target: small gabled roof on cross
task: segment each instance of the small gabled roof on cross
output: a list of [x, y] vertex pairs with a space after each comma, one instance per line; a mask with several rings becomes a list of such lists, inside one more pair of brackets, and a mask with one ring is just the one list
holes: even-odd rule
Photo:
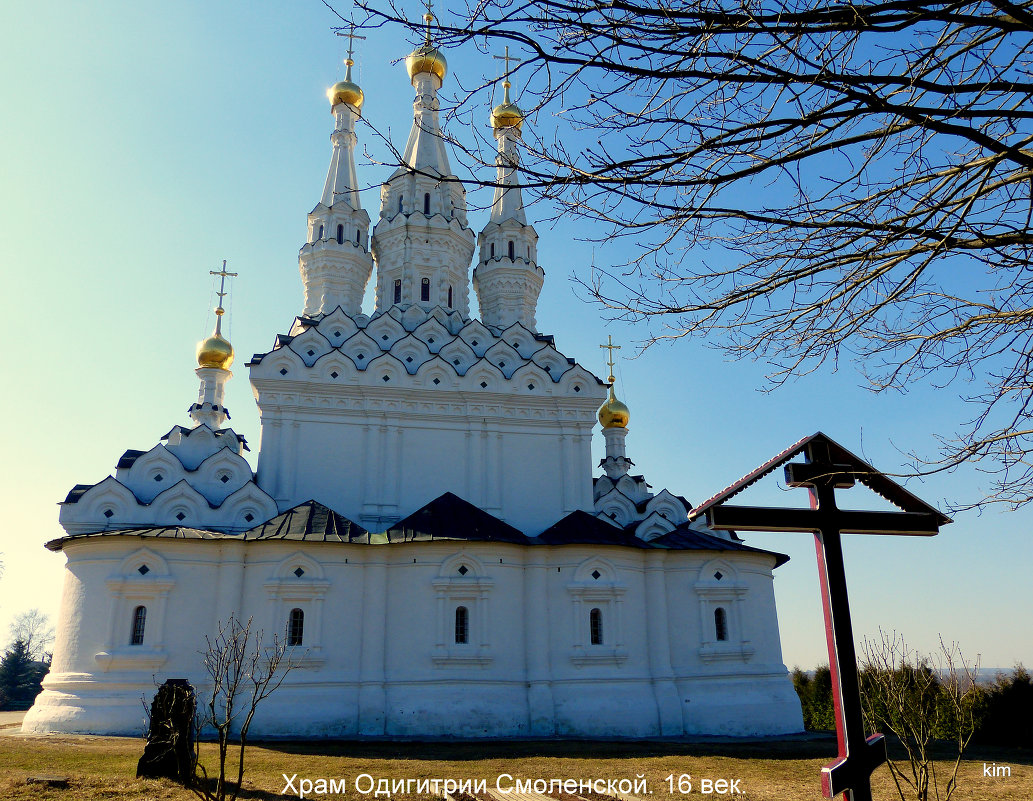
[[884, 499], [902, 511], [932, 515], [940, 526], [948, 524], [953, 521], [937, 509], [923, 501], [902, 486], [819, 431], [798, 441], [739, 480], [690, 511], [688, 517], [690, 521], [704, 516], [707, 510], [722, 504], [799, 455], [808, 454], [815, 445], [826, 447], [838, 473], [843, 472], [860, 482]]

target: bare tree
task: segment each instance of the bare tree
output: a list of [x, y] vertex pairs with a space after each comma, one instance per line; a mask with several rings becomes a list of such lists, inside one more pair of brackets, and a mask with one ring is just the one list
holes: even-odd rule
[[[975, 716], [982, 694], [974, 679], [979, 665], [968, 665], [956, 644], [946, 645], [941, 639], [939, 652], [935, 656], [925, 657], [909, 647], [900, 635], [880, 633], [880, 638], [863, 642], [860, 670], [861, 693], [866, 723], [871, 731], [890, 731], [903, 748], [907, 760], [889, 760], [888, 764], [901, 800], [927, 801], [931, 798], [949, 801], [958, 788], [958, 770], [964, 753], [975, 731]], [[947, 776], [938, 775], [932, 749], [935, 740], [949, 740], [953, 746], [953, 761]]]
[[[201, 711], [197, 730], [210, 726], [215, 730], [218, 748], [218, 774], [212, 787], [207, 772], [198, 759], [197, 764], [198, 774], [192, 786], [195, 793], [207, 801], [236, 801], [242, 785], [248, 732], [259, 704], [279, 688], [290, 671], [295, 667], [285, 638], [273, 635], [271, 643], [263, 643], [263, 631], [252, 632], [252, 618], [243, 623], [233, 616], [219, 625], [218, 634], [206, 638], [207, 647], [203, 654], [205, 668], [210, 684], [207, 706]], [[231, 739], [236, 735], [238, 751], [236, 783], [232, 784], [225, 778]]]
[[55, 639], [54, 628], [50, 622], [49, 616], [41, 612], [38, 608], [34, 608], [17, 615], [9, 626], [9, 635], [12, 642], [20, 640], [24, 643], [27, 651], [34, 661], [49, 662], [50, 658], [49, 649]]
[[[993, 475], [987, 501], [1019, 506], [1033, 500], [1033, 275], [1029, 269], [1033, 241], [1032, 4], [993, 0], [867, 2], [722, 0], [479, 0], [434, 22], [438, 46], [498, 49], [507, 42], [522, 63], [513, 70], [525, 91], [519, 102], [534, 116], [523, 170], [526, 186], [594, 223], [601, 241], [630, 239], [632, 256], [580, 278], [617, 319], [647, 322], [648, 341], [704, 334], [734, 356], [768, 360], [775, 384], [845, 358], [857, 361], [874, 391], [902, 390], [921, 378], [938, 387], [961, 381], [973, 415], [940, 441], [938, 454], [915, 467], [926, 473], [972, 462]], [[407, 25], [416, 42], [423, 23], [388, 2], [360, 0], [368, 26]], [[474, 108], [483, 115], [483, 93], [475, 86], [455, 99], [453, 114]]]

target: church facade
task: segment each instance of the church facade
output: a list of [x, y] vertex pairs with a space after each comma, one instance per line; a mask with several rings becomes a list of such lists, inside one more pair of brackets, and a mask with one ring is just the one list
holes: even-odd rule
[[[405, 60], [415, 94], [413, 125], [400, 167], [383, 185], [376, 227], [361, 206], [353, 154], [363, 95], [349, 74], [329, 91], [334, 122], [331, 163], [321, 198], [310, 213], [299, 259], [305, 306], [290, 328], [247, 364], [263, 427], [256, 472], [243, 456], [248, 444], [227, 425], [223, 395], [235, 352], [221, 331], [221, 292], [215, 333], [198, 346], [199, 395], [188, 426], [175, 426], [150, 451], [127, 450], [106, 480], [74, 487], [60, 507], [64, 537], [47, 544], [68, 560], [53, 665], [23, 731], [137, 734], [156, 679], [187, 678], [204, 693], [203, 640], [233, 615], [285, 640], [297, 667], [260, 709], [253, 736], [338, 737], [675, 737], [694, 734], [777, 734], [803, 730], [800, 706], [781, 656], [772, 573], [786, 558], [686, 520], [689, 501], [666, 490], [654, 493], [626, 454], [630, 411], [605, 384], [537, 329], [536, 302], [544, 280], [534, 227], [527, 222], [516, 174], [523, 114], [507, 95], [491, 116], [499, 151], [497, 184], [488, 222], [476, 237], [468, 223], [464, 188], [452, 173], [438, 125], [438, 92], [447, 75], [446, 60], [429, 40]], [[607, 453], [594, 477], [590, 444], [596, 423], [601, 425]], [[375, 279], [376, 307], [364, 314], [362, 297], [371, 278]], [[470, 314], [470, 288], [477, 294], [480, 320]]]

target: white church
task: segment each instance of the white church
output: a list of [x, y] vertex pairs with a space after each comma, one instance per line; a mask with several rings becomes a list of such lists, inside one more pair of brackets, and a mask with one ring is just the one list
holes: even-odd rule
[[[489, 219], [477, 235], [469, 226], [464, 188], [452, 173], [439, 127], [437, 94], [447, 74], [446, 60], [429, 39], [405, 61], [415, 92], [414, 119], [401, 166], [382, 184], [379, 220], [373, 228], [359, 198], [354, 152], [364, 93], [348, 74], [329, 91], [334, 125], [329, 172], [298, 257], [305, 307], [271, 348], [247, 363], [262, 425], [256, 472], [244, 457], [248, 445], [227, 424], [224, 392], [236, 354], [222, 332], [222, 292], [213, 335], [197, 346], [199, 395], [189, 411], [191, 425], [174, 425], [151, 450], [126, 450], [107, 479], [72, 488], [60, 508], [64, 536], [46, 545], [67, 560], [52, 669], [22, 728], [26, 732], [140, 734], [144, 705], [164, 678], [186, 678], [204, 693], [203, 640], [233, 615], [284, 638], [298, 666], [258, 712], [253, 737], [658, 737], [777, 734], [803, 730], [800, 705], [782, 659], [772, 573], [787, 557], [746, 545], [735, 535], [687, 523], [688, 500], [665, 489], [654, 493], [626, 454], [630, 412], [607, 384], [560, 351], [535, 318], [543, 280], [535, 230], [525, 216], [516, 170], [524, 115], [508, 96], [490, 114], [498, 149], [498, 177]], [[606, 456], [595, 475], [589, 447], [599, 422]], [[364, 312], [361, 299], [375, 273], [375, 308]], [[481, 319], [470, 315], [471, 284]]]

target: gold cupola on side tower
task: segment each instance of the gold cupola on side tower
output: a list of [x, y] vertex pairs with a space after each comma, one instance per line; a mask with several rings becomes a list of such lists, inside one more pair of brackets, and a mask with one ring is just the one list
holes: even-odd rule
[[405, 62], [410, 79], [421, 73], [431, 73], [435, 75], [443, 82], [447, 73], [447, 62], [444, 55], [432, 44], [430, 26], [434, 19], [432, 14], [428, 13], [423, 16], [426, 26], [426, 39], [424, 44], [414, 50], [406, 57]]
[[[327, 91], [327, 96], [331, 104], [331, 109], [342, 102], [354, 107], [357, 111], [361, 111], [364, 100], [364, 94], [360, 86], [352, 81], [352, 67], [355, 63], [351, 57], [351, 49], [349, 49], [349, 57], [345, 60], [346, 68], [346, 74], [344, 80], [338, 82]], [[351, 38], [363, 38], [354, 36], [354, 31]]]
[[[524, 113], [517, 105], [511, 102], [510, 95], [511, 84], [508, 78], [503, 82], [504, 92], [503, 102], [492, 109], [490, 121], [494, 129], [498, 129], [516, 126], [518, 133], [524, 118]], [[507, 60], [508, 58], [508, 47], [507, 49]]]
[[611, 375], [609, 379], [611, 383], [608, 398], [598, 410], [598, 418], [603, 428], [626, 428], [630, 420], [630, 409], [615, 396], [612, 383], [616, 379]]
[[597, 415], [600, 423], [604, 429], [627, 428], [630, 418], [630, 409], [615, 396], [614, 389], [615, 376], [613, 374], [613, 350], [621, 348], [612, 344], [612, 337], [608, 337], [608, 344], [599, 346], [609, 350], [609, 356], [608, 365], [611, 373], [608, 378], [609, 386], [609, 396], [599, 409]]
[[217, 319], [215, 331], [212, 335], [199, 343], [197, 347], [197, 360], [200, 367], [206, 367], [224, 369], [229, 369], [234, 359], [234, 351], [230, 342], [221, 335], [221, 320], [224, 310], [220, 305], [216, 310]]
[[222, 305], [222, 299], [226, 293], [224, 292], [225, 277], [235, 275], [235, 273], [226, 273], [224, 261], [221, 273], [212, 272], [213, 275], [222, 275], [222, 282], [219, 293], [219, 304], [215, 311], [216, 317], [216, 324], [213, 335], [198, 343], [196, 353], [198, 363], [200, 368], [216, 368], [228, 371], [234, 360], [234, 350], [230, 342], [222, 336], [221, 327], [221, 321], [225, 311]]

